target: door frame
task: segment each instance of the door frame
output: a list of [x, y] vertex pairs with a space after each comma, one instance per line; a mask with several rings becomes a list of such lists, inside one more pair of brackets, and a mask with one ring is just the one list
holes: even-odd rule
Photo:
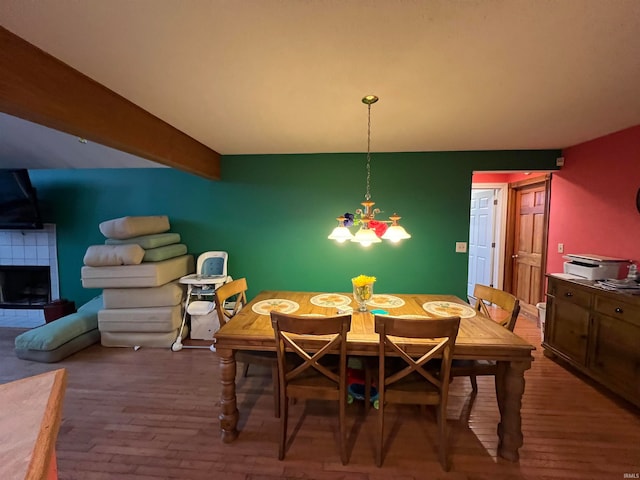
[[536, 301], [541, 302], [545, 300], [546, 285], [545, 281], [546, 275], [548, 244], [548, 235], [550, 204], [551, 184], [551, 174], [548, 173], [531, 178], [515, 182], [508, 185], [507, 217], [506, 226], [507, 231], [506, 236], [504, 260], [504, 290], [514, 294], [513, 283], [514, 262], [512, 257], [515, 241], [517, 213], [516, 211], [516, 196], [518, 191], [534, 186], [545, 185], [545, 203], [543, 225], [543, 232], [540, 275], [540, 298]]
[[506, 251], [507, 213], [509, 183], [472, 183], [472, 190], [476, 189], [487, 190], [489, 189], [496, 190], [496, 196], [498, 203], [494, 218], [494, 230], [496, 242], [496, 247], [493, 252], [493, 277], [495, 280], [494, 288], [503, 289], [504, 281]]

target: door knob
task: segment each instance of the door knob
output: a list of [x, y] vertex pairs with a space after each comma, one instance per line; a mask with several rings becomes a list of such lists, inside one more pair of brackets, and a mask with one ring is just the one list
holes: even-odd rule
[[519, 255], [518, 254], [514, 254], [513, 253], [512, 258], [514, 258], [514, 259], [519, 257]]

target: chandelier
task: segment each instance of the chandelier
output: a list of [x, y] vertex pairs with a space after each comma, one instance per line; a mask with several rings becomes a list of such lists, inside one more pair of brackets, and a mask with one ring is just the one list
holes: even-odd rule
[[[374, 243], [380, 243], [383, 239], [396, 243], [403, 239], [412, 238], [398, 222], [402, 218], [395, 213], [386, 220], [379, 221], [375, 219], [375, 215], [381, 212], [378, 208], [374, 208], [375, 202], [371, 201], [370, 188], [371, 170], [370, 161], [371, 125], [371, 105], [378, 101], [378, 97], [374, 95], [367, 95], [361, 101], [368, 106], [368, 115], [367, 145], [366, 168], [366, 186], [365, 201], [360, 203], [364, 208], [355, 209], [355, 214], [347, 213], [337, 218], [338, 224], [327, 238], [342, 243], [348, 240], [366, 247]], [[348, 228], [355, 225], [360, 227], [354, 236]]]

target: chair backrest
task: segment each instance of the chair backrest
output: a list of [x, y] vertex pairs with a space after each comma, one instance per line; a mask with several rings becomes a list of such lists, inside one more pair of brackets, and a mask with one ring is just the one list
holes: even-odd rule
[[502, 290], [480, 284], [476, 284], [474, 288], [474, 296], [476, 299], [475, 309], [486, 316], [492, 318], [491, 314], [487, 308], [486, 303], [493, 304], [506, 311], [508, 314], [507, 318], [500, 322], [502, 326], [513, 332], [520, 309], [519, 300], [513, 295]]
[[[413, 373], [417, 373], [438, 390], [440, 399], [447, 397], [453, 350], [457, 336], [461, 317], [452, 317], [424, 320], [410, 319], [375, 315], [375, 331], [380, 335], [379, 348], [379, 366], [380, 370], [379, 387], [381, 401], [385, 401], [383, 390]], [[403, 347], [402, 337], [416, 339], [432, 339], [434, 343], [428, 343], [417, 358], [407, 353]], [[385, 370], [385, 361], [390, 353], [401, 358], [407, 366], [394, 372], [387, 376]], [[440, 359], [440, 372], [436, 377], [426, 365], [433, 359]]]
[[[247, 302], [246, 295], [247, 285], [246, 278], [239, 278], [241, 279], [234, 280], [221, 286], [214, 292], [215, 298], [215, 306], [217, 311], [221, 326], [236, 315]], [[225, 302], [235, 296], [235, 302], [232, 308], [225, 308]]]
[[201, 254], [198, 258], [196, 268], [196, 273], [202, 275], [210, 276], [217, 275], [227, 276], [227, 268], [228, 256], [227, 252], [221, 251], [209, 251]]
[[[271, 311], [271, 319], [276, 341], [280, 388], [287, 392], [287, 385], [297, 378], [309, 373], [309, 369], [318, 373], [335, 386], [335, 393], [321, 396], [321, 398], [339, 399], [341, 394], [346, 398], [346, 363], [347, 334], [350, 328], [351, 320], [351, 315], [344, 315], [332, 317], [309, 317], [292, 315]], [[300, 339], [309, 340], [309, 336], [314, 336], [314, 343], [318, 343], [319, 348], [317, 352], [309, 355], [300, 344]], [[326, 367], [327, 354], [335, 354], [337, 350], [339, 354], [339, 369], [338, 374]], [[292, 362], [291, 358], [287, 359], [286, 349], [295, 353], [297, 362]], [[295, 337], [300, 335], [305, 337]]]

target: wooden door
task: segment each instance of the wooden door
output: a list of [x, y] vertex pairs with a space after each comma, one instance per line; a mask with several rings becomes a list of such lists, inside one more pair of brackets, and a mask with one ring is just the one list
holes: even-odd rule
[[560, 298], [550, 296], [547, 305], [549, 316], [545, 326], [546, 330], [545, 339], [550, 346], [556, 348], [563, 354], [576, 362], [581, 366], [586, 366], [587, 359], [590, 313], [588, 309], [574, 302], [566, 301]]
[[595, 323], [593, 349], [590, 368], [598, 375], [619, 391], [627, 392], [630, 398], [640, 398], [640, 355], [637, 343], [640, 338], [640, 320], [633, 323], [599, 313], [594, 316]]
[[512, 192], [512, 213], [513, 225], [511, 229], [513, 233], [511, 255], [511, 291], [520, 301], [524, 312], [536, 315], [535, 304], [543, 300], [544, 294], [544, 275], [545, 271], [548, 216], [548, 177], [543, 177], [534, 183], [514, 184]]

